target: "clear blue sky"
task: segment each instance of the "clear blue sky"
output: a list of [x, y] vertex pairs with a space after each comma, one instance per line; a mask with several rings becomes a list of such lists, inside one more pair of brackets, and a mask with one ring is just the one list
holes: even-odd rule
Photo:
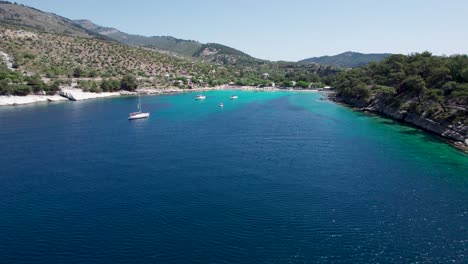
[[356, 0], [329, 0], [325, 1], [311, 0], [237, 0], [233, 1], [211, 0], [130, 0], [126, 1], [94, 0], [67, 1], [59, 0], [19, 0], [16, 2], [74, 19], [89, 19], [100, 25], [114, 27], [124, 32], [149, 36], [158, 35], [168, 35], [180, 38], [197, 40], [201, 42], [216, 42], [236, 48], [258, 58], [274, 60], [297, 60], [313, 56], [332, 55], [346, 51], [371, 52], [409, 53], [427, 50], [439, 55], [443, 54], [468, 53], [468, 0], [390, 0], [386, 1]]

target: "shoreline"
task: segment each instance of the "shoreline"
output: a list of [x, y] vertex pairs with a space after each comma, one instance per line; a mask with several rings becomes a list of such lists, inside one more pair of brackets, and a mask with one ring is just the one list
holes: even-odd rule
[[437, 136], [441, 140], [447, 144], [451, 146], [465, 154], [468, 154], [468, 146], [466, 143], [449, 138], [441, 134], [436, 132], [417, 125], [417, 124], [406, 121], [403, 119], [398, 119], [391, 116], [380, 113], [376, 111], [365, 110], [365, 109], [359, 107], [355, 107], [340, 100], [335, 97], [334, 94], [329, 94], [327, 99], [335, 103], [351, 109], [354, 111], [367, 114], [378, 117], [385, 118], [392, 120], [400, 124], [418, 129], [424, 132]]
[[0, 107], [5, 106], [11, 106], [28, 105], [38, 103], [58, 102], [79, 101], [94, 99], [109, 98], [123, 96], [135, 96], [139, 93], [142, 95], [157, 95], [176, 94], [194, 92], [199, 92], [219, 90], [231, 90], [254, 91], [274, 92], [275, 91], [298, 92], [316, 92], [319, 90], [307, 89], [287, 89], [272, 87], [264, 87], [262, 88], [250, 86], [232, 86], [225, 85], [221, 86], [204, 88], [182, 89], [174, 87], [162, 89], [152, 88], [143, 88], [137, 89], [137, 92], [122, 91], [116, 92], [105, 92], [99, 93], [85, 92], [80, 89], [71, 87], [63, 88], [57, 94], [51, 95], [38, 95], [32, 94], [24, 96], [6, 95], [0, 95]]
[[465, 143], [448, 138], [434, 131], [429, 130], [415, 124], [394, 118], [374, 111], [364, 110], [361, 108], [355, 107], [339, 100], [333, 95], [336, 94], [332, 91], [312, 89], [289, 89], [273, 87], [262, 87], [262, 88], [251, 86], [237, 86], [223, 85], [214, 87], [201, 87], [190, 89], [183, 89], [172, 87], [163, 89], [147, 88], [141, 88], [134, 92], [126, 91], [97, 93], [87, 92], [83, 92], [81, 89], [68, 87], [61, 90], [58, 94], [52, 95], [37, 95], [15, 96], [0, 96], [0, 108], [3, 106], [7, 107], [12, 106], [31, 105], [39, 103], [49, 103], [60, 102], [79, 101], [120, 97], [127, 96], [135, 96], [139, 93], [142, 95], [166, 95], [187, 93], [194, 92], [203, 92], [219, 90], [232, 90], [247, 91], [270, 92], [323, 92], [328, 100], [356, 111], [390, 119], [404, 125], [414, 127], [428, 133], [435, 135], [445, 142], [463, 153], [468, 154], [468, 147]]

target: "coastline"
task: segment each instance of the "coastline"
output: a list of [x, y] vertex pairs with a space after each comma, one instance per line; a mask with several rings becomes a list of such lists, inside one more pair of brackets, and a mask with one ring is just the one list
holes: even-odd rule
[[[450, 127], [440, 124], [432, 120], [426, 120], [419, 117], [406, 118], [401, 116], [397, 116], [389, 112], [383, 111], [380, 109], [376, 109], [365, 107], [358, 107], [354, 106], [335, 96], [337, 94], [333, 93], [328, 95], [329, 100], [358, 112], [367, 113], [373, 115], [390, 119], [404, 125], [413, 127], [434, 135], [440, 138], [441, 140], [468, 155], [468, 139], [466, 136], [462, 141], [452, 135], [457, 132]], [[426, 124], [423, 122], [429, 123], [430, 126], [420, 124]], [[431, 126], [438, 127], [436, 129]]]
[[[238, 86], [224, 85], [212, 87], [200, 87], [189, 89], [181, 89], [176, 87], [172, 87], [163, 89], [153, 88], [141, 88], [134, 92], [125, 91], [115, 92], [106, 92], [100, 93], [84, 92], [80, 89], [70, 87], [62, 88], [58, 94], [52, 95], [37, 95], [15, 96], [0, 96], [0, 107], [5, 106], [12, 106], [27, 105], [39, 103], [64, 102], [109, 98], [123, 96], [135, 96], [139, 93], [143, 95], [160, 95], [175, 94], [195, 92], [203, 92], [217, 90], [233, 90], [248, 91], [271, 92], [321, 92], [326, 94], [327, 99], [336, 103], [352, 109], [356, 111], [368, 113], [378, 116], [388, 118], [406, 125], [412, 126], [421, 130], [435, 135], [439, 137], [444, 141], [464, 153], [468, 153], [468, 139], [465, 138], [465, 141], [456, 140], [448, 134], [419, 125], [418, 122], [413, 122], [387, 114], [381, 111], [365, 108], [356, 107], [343, 101], [336, 97], [334, 91], [320, 91], [316, 89], [291, 89], [271, 87]], [[444, 131], [451, 130], [447, 126]]]
[[78, 101], [113, 97], [124, 96], [134, 96], [139, 93], [143, 95], [156, 95], [173, 94], [195, 92], [200, 92], [216, 90], [235, 90], [258, 91], [283, 91], [306, 92], [317, 92], [317, 90], [307, 89], [285, 89], [273, 87], [264, 87], [262, 88], [250, 86], [235, 86], [223, 85], [221, 86], [203, 88], [201, 87], [189, 89], [182, 89], [175, 87], [166, 88], [162, 89], [158, 88], [141, 88], [134, 92], [125, 91], [96, 93], [82, 91], [81, 89], [69, 87], [61, 89], [58, 94], [52, 95], [38, 95], [32, 94], [24, 96], [6, 95], [0, 96], [0, 107], [5, 106], [11, 106], [33, 104], [37, 103], [58, 102]]

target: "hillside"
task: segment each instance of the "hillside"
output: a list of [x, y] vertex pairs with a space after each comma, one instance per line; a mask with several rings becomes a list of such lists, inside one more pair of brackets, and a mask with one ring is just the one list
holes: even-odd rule
[[147, 76], [165, 74], [177, 74], [183, 71], [197, 70], [201, 72], [207, 72], [211, 69], [210, 65], [204, 65], [205, 69], [201, 69], [198, 64], [148, 49], [128, 46], [112, 42], [95, 39], [39, 32], [30, 32], [14, 28], [0, 27], [0, 37], [6, 41], [0, 42], [0, 49], [14, 57], [14, 66], [20, 70], [52, 76], [71, 76], [78, 67], [87, 76], [118, 76], [128, 74]]
[[75, 20], [79, 25], [86, 29], [105, 36], [124, 44], [134, 46], [148, 47], [159, 50], [172, 52], [184, 56], [190, 57], [201, 48], [202, 44], [196, 41], [190, 40], [183, 40], [168, 36], [157, 36], [149, 37], [125, 33], [117, 29], [97, 25], [88, 20]]
[[163, 52], [169, 52], [170, 54], [183, 56], [189, 58], [199, 59], [207, 62], [211, 62], [222, 65], [230, 65], [243, 64], [258, 63], [263, 61], [258, 60], [243, 52], [227, 46], [215, 43], [211, 43], [203, 44], [196, 41], [179, 39], [169, 36], [155, 36], [149, 37], [125, 33], [117, 29], [100, 26], [88, 20], [76, 20], [75, 22], [81, 26], [100, 35], [103, 35], [126, 45], [137, 46], [151, 48]]
[[423, 53], [408, 56], [400, 55], [394, 55], [379, 63], [371, 63], [364, 67], [351, 70], [337, 75], [334, 85], [337, 91], [337, 99], [341, 101], [366, 111], [372, 111], [416, 126], [435, 133], [452, 140], [465, 143], [468, 148], [468, 55], [457, 55], [449, 57], [442, 57], [434, 56], [428, 52]]
[[82, 27], [74, 21], [52, 13], [47, 13], [37, 9], [18, 4], [14, 4], [6, 1], [0, 1], [0, 24], [14, 25], [38, 31], [85, 37], [105, 38], [105, 37], [88, 30]]
[[[140, 76], [140, 85], [155, 87], [179, 86], [185, 88], [208, 85], [212, 86], [234, 82], [240, 85], [268, 85], [272, 83], [281, 84], [287, 81], [301, 81], [307, 84], [311, 82], [319, 83], [335, 73], [337, 69], [311, 64], [284, 63], [251, 63], [247, 65], [232, 64], [224, 65], [214, 63], [210, 60], [196, 60], [173, 56], [149, 48], [130, 46], [115, 42], [86, 37], [79, 37], [59, 34], [31, 31], [16, 27], [0, 25], [0, 38], [5, 41], [0, 42], [0, 51], [6, 53], [13, 61], [13, 68], [28, 75], [38, 74], [43, 77], [65, 80], [71, 78], [120, 78], [126, 75]], [[229, 55], [244, 56], [249, 59], [248, 55], [240, 54], [235, 50], [226, 48], [223, 52]], [[197, 56], [205, 58], [219, 58], [217, 54], [198, 54]], [[223, 46], [208, 44], [204, 49], [224, 49]], [[10, 88], [3, 91], [11, 91]]]
[[375, 54], [366, 54], [354, 52], [346, 52], [337, 55], [331, 56], [327, 56], [315, 57], [298, 61], [301, 63], [315, 63], [323, 65], [330, 65], [340, 67], [358, 67], [367, 64], [371, 62], [378, 62], [392, 55], [387, 53]]
[[267, 62], [252, 57], [245, 53], [240, 51], [220, 44], [212, 43], [204, 44], [193, 54], [193, 57], [201, 59], [205, 61], [212, 62], [217, 64], [226, 65], [245, 65], [262, 63]]

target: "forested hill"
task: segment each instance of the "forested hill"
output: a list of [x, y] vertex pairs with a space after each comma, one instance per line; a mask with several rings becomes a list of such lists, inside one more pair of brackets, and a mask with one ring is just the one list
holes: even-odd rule
[[324, 65], [328, 65], [340, 67], [356, 67], [361, 66], [367, 64], [371, 62], [379, 62], [393, 54], [385, 53], [366, 54], [355, 52], [346, 52], [337, 55], [331, 56], [327, 56], [315, 57], [299, 61], [302, 63], [315, 63]]
[[456, 141], [465, 141], [468, 146], [468, 55], [456, 55], [448, 57], [434, 56], [428, 52], [406, 56], [402, 55], [393, 55], [379, 63], [371, 63], [363, 67], [354, 69], [338, 74], [334, 83], [337, 93], [337, 98], [342, 101], [365, 110], [377, 112], [415, 125]]

